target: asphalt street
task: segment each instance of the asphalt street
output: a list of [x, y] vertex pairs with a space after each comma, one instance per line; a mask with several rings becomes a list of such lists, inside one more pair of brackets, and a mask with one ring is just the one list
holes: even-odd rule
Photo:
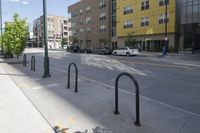
[[[200, 96], [199, 98], [200, 90], [200, 71], [199, 73], [200, 65], [200, 60], [185, 60], [181, 59], [164, 57], [160, 56], [151, 57], [141, 56], [134, 56], [128, 57], [124, 56], [102, 55], [86, 54], [68, 53], [64, 51], [49, 51], [50, 65], [50, 71], [59, 71], [65, 73], [67, 72], [68, 65], [71, 63], [76, 63], [78, 67], [79, 72], [79, 76], [88, 80], [94, 81], [105, 86], [109, 89], [113, 88], [115, 84], [115, 80], [118, 74], [122, 72], [127, 72], [133, 75], [137, 80], [139, 84], [141, 95], [145, 97], [167, 105], [196, 115], [200, 115]], [[29, 57], [35, 54], [37, 67], [43, 67], [43, 58], [44, 56], [43, 49], [30, 49], [26, 51], [26, 52]], [[130, 79], [123, 77], [120, 80], [119, 85], [120, 89], [128, 93], [134, 93], [135, 91], [134, 86]]]

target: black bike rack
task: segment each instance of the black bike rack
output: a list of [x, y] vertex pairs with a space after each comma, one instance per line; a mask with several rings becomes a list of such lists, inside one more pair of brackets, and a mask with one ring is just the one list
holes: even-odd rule
[[35, 56], [32, 56], [31, 59], [31, 70], [34, 71], [35, 71]]
[[23, 56], [23, 66], [26, 67], [27, 62], [27, 58], [25, 53]]
[[75, 70], [75, 91], [77, 94], [78, 90], [78, 69], [75, 63], [71, 63], [68, 68], [68, 86], [67, 87], [69, 90], [70, 86], [70, 69], [72, 65], [74, 66]]
[[135, 125], [137, 126], [141, 126], [140, 119], [140, 114], [139, 99], [139, 88], [137, 80], [130, 74], [128, 73], [122, 73], [118, 75], [115, 81], [115, 109], [114, 114], [117, 115], [121, 113], [119, 113], [118, 102], [118, 82], [120, 78], [120, 77], [124, 76], [128, 76], [134, 83], [136, 90], [136, 118]]

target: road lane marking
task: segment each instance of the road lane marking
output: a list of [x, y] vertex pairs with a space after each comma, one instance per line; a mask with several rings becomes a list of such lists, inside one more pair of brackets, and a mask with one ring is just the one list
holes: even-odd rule
[[174, 65], [164, 64], [150, 63], [141, 62], [131, 61], [121, 60], [121, 62], [126, 63], [137, 64], [144, 65], [148, 65], [160, 67], [168, 67], [175, 68], [173, 67], [179, 68], [183, 68], [188, 69], [187, 65]]
[[[140, 95], [141, 98], [146, 100], [149, 101], [157, 103], [161, 105], [167, 106], [167, 107], [178, 110], [182, 112], [184, 112], [188, 114], [200, 117], [200, 114], [193, 112], [190, 111], [182, 108], [181, 107], [177, 107], [173, 105], [171, 105], [167, 103], [162, 102], [158, 100], [154, 99], [144, 96]], [[88, 77], [80, 76], [81, 77], [86, 80], [88, 80], [92, 82], [95, 82], [101, 85], [112, 88], [114, 89], [115, 87], [102, 82], [87, 78]], [[120, 88], [119, 89], [120, 91], [130, 95], [134, 95], [136, 94], [129, 91], [125, 90], [124, 90]], [[55, 70], [63, 73], [67, 73], [67, 72], [58, 68], [52, 67], [51, 65], [51, 68]]]

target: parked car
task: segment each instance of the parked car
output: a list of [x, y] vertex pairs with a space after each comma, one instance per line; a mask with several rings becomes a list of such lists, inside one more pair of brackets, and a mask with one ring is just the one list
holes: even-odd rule
[[111, 54], [118, 55], [124, 55], [128, 56], [133, 55], [138, 55], [139, 54], [138, 49], [132, 49], [128, 47], [124, 47], [122, 48], [118, 48], [117, 50], [113, 50], [113, 53]]
[[112, 50], [108, 48], [98, 48], [93, 50], [92, 49], [92, 53], [96, 54], [100, 54], [107, 55], [112, 53]]
[[92, 49], [90, 48], [80, 48], [79, 52], [82, 53], [92, 53]]
[[80, 47], [76, 45], [73, 45], [67, 48], [67, 52], [78, 53], [79, 53], [80, 49]]

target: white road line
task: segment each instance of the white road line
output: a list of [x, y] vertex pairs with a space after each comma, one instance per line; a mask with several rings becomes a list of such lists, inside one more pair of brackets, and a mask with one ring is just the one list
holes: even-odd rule
[[[140, 96], [141, 98], [146, 100], [160, 104], [168, 107], [174, 109], [187, 113], [191, 115], [197, 116], [200, 117], [200, 114], [189, 111], [182, 108], [171, 105], [157, 100], [144, 96]], [[91, 79], [88, 78], [83, 76], [79, 76], [86, 80], [88, 80], [92, 82], [95, 82], [104, 86], [112, 88], [116, 88], [115, 87], [101, 82]], [[126, 94], [135, 95], [135, 94], [129, 91], [121, 89], [120, 87], [119, 89], [120, 91], [126, 93]], [[55, 70], [60, 72], [67, 73], [67, 72], [57, 68], [51, 66], [51, 68]]]

